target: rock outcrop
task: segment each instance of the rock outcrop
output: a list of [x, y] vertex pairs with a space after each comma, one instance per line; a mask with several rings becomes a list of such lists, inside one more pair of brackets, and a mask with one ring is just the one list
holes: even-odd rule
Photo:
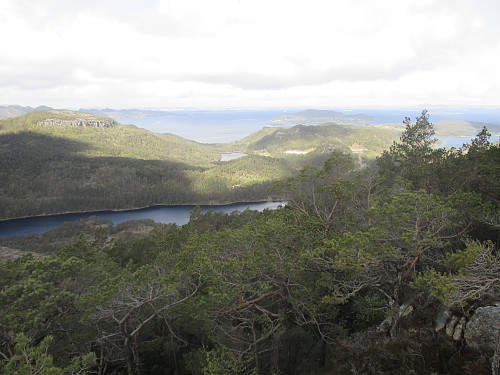
[[46, 126], [51, 127], [93, 127], [106, 128], [113, 127], [117, 125], [116, 121], [112, 119], [89, 119], [85, 118], [75, 119], [64, 119], [50, 118], [39, 122], [38, 125]]
[[495, 306], [478, 307], [475, 312], [467, 324], [465, 330], [464, 335], [467, 345], [489, 355], [493, 355], [494, 354], [497, 341], [500, 334], [500, 303]]
[[447, 336], [456, 341], [462, 340], [464, 331], [466, 326], [466, 318], [462, 316], [453, 315], [450, 306], [442, 305], [438, 311], [435, 320], [435, 332], [438, 332], [444, 329]]
[[435, 319], [435, 332], [438, 332], [444, 328], [452, 315], [450, 307], [445, 305], [442, 305], [439, 310], [437, 315]]

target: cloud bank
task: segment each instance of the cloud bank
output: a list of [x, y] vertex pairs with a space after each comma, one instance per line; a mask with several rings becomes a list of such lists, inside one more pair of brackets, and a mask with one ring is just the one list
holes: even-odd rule
[[315, 0], [308, 1], [216, 0], [209, 2], [197, 0], [118, 1], [76, 0], [4, 0], [0, 6], [0, 33], [4, 36], [0, 53], [0, 103], [62, 107], [215, 107], [219, 108], [257, 106], [271, 107], [365, 105], [401, 105], [426, 103], [445, 104], [500, 105], [500, 77], [497, 73], [497, 63], [500, 59], [500, 30], [497, 21], [500, 15], [500, 6], [496, 1], [434, 0], [363, 0], [338, 2]]

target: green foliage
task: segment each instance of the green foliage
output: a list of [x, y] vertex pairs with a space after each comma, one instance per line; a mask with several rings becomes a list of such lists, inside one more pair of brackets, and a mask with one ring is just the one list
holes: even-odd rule
[[241, 374], [257, 375], [257, 371], [252, 366], [252, 359], [241, 357], [233, 352], [217, 347], [213, 349], [204, 351], [206, 358], [206, 363], [203, 369], [203, 375], [218, 375]]
[[420, 273], [415, 281], [415, 286], [424, 289], [429, 290], [433, 296], [449, 304], [460, 304], [470, 303], [480, 298], [484, 294], [496, 289], [500, 289], [500, 281], [497, 277], [500, 270], [500, 256], [494, 246], [490, 241], [483, 243], [475, 241], [467, 240], [465, 248], [454, 251], [447, 254], [441, 265], [444, 271], [440, 272], [433, 269], [428, 269]]
[[453, 302], [452, 296], [456, 290], [456, 285], [454, 285], [451, 274], [442, 273], [434, 269], [429, 269], [418, 274], [414, 281], [413, 286], [425, 290], [429, 290], [432, 296], [446, 304], [449, 304]]
[[[202, 179], [188, 186], [207, 199], [220, 200], [266, 184], [274, 173], [277, 178], [288, 177], [274, 184], [275, 192], [289, 201], [285, 208], [263, 212], [245, 211], [240, 213], [202, 212], [199, 206], [192, 211], [189, 223], [181, 227], [141, 222], [123, 224], [116, 227], [96, 220], [62, 228], [57, 232], [26, 240], [33, 249], [47, 249], [45, 242], [60, 241], [51, 255], [38, 258], [30, 255], [0, 263], [0, 352], [4, 372], [9, 373], [62, 373], [84, 371], [107, 374], [277, 374], [318, 373], [341, 374], [364, 373], [464, 373], [485, 361], [480, 355], [434, 331], [434, 307], [443, 301], [458, 310], [485, 304], [500, 293], [500, 265], [498, 213], [498, 147], [489, 143], [487, 129], [467, 149], [447, 152], [432, 149], [432, 126], [425, 111], [414, 126], [405, 120], [407, 128], [400, 142], [374, 163], [362, 168], [357, 157], [339, 148], [325, 154], [322, 165], [306, 166], [294, 175], [295, 160], [270, 156], [274, 137], [283, 136], [290, 147], [299, 147], [301, 135], [309, 143], [317, 132], [343, 132], [351, 134], [352, 129], [324, 127], [264, 130], [265, 136], [252, 138], [252, 143], [268, 153], [205, 167], [199, 165], [181, 173], [188, 182], [195, 175]], [[122, 176], [132, 187], [137, 175], [153, 187], [157, 178], [153, 164], [131, 158], [129, 168], [139, 162], [141, 167]], [[25, 118], [14, 123], [25, 130], [34, 125]], [[414, 310], [409, 316], [403, 316], [401, 307], [411, 305]], [[385, 333], [376, 329], [382, 321], [391, 325]], [[110, 174], [101, 170], [96, 186]], [[42, 147], [35, 141], [32, 150]]]
[[67, 367], [61, 368], [54, 365], [52, 356], [48, 353], [48, 349], [53, 341], [53, 336], [46, 336], [37, 346], [31, 346], [29, 338], [23, 334], [18, 334], [16, 337], [15, 354], [9, 360], [3, 369], [0, 367], [1, 373], [16, 375], [67, 375], [76, 375], [85, 373], [95, 365], [96, 357], [94, 353], [90, 353], [80, 357], [74, 357], [71, 362]]
[[416, 188], [421, 188], [428, 189], [431, 184], [430, 179], [433, 176], [431, 172], [433, 163], [436, 158], [440, 158], [442, 150], [432, 148], [436, 141], [433, 137], [434, 133], [433, 126], [429, 121], [429, 117], [425, 109], [416, 120], [415, 124], [412, 124], [410, 118], [406, 117], [403, 123], [406, 127], [400, 138], [398, 143], [394, 142], [389, 151], [384, 151], [379, 161], [381, 176], [384, 180], [385, 185], [395, 181], [397, 176], [409, 181]]

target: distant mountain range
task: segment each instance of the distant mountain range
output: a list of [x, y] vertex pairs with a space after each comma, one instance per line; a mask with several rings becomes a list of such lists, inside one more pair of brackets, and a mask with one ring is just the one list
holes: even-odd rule
[[[95, 115], [109, 117], [114, 119], [121, 118], [137, 117], [160, 116], [165, 116], [171, 114], [167, 111], [157, 110], [125, 109], [115, 109], [107, 108], [103, 109], [91, 108], [82, 108], [78, 111], [94, 114]], [[16, 105], [9, 105], [7, 106], [0, 106], [0, 119], [18, 117], [33, 111], [43, 109], [54, 109], [47, 106], [41, 106], [35, 107]]]
[[10, 118], [14, 117], [21, 116], [35, 110], [44, 109], [51, 109], [50, 107], [44, 106], [35, 107], [35, 108], [28, 106], [13, 105], [10, 105], [6, 106], [0, 106], [0, 119], [6, 118]]
[[[208, 204], [266, 200], [274, 198], [269, 188], [272, 182], [294, 176], [306, 165], [321, 167], [330, 153], [335, 150], [352, 154], [360, 165], [365, 164], [398, 140], [404, 124], [387, 124], [371, 125], [334, 123], [333, 118], [355, 121], [368, 120], [369, 116], [339, 116], [332, 111], [305, 111], [295, 116], [324, 123], [318, 125], [268, 126], [236, 142], [219, 144], [205, 144], [191, 141], [169, 133], [155, 133], [135, 126], [123, 125], [107, 116], [100, 116], [83, 112], [51, 109], [37, 110], [31, 107], [9, 106], [0, 108], [8, 117], [17, 112], [29, 112], [23, 115], [0, 120], [0, 219], [53, 213], [135, 208], [164, 204]], [[436, 136], [472, 136], [486, 124], [477, 122], [451, 120], [436, 123]], [[248, 155], [226, 162], [221, 161], [221, 153], [241, 152]], [[129, 110], [96, 110], [100, 115], [111, 112], [115, 115], [136, 111], [148, 113], [153, 111]], [[500, 126], [487, 124], [489, 131], [493, 134], [500, 132]]]

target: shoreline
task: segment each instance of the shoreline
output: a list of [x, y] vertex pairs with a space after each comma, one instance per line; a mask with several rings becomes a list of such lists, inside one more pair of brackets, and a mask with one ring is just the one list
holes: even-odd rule
[[172, 207], [187, 207], [191, 206], [195, 207], [198, 205], [201, 207], [210, 207], [238, 205], [241, 204], [276, 203], [280, 202], [287, 203], [283, 200], [258, 200], [256, 201], [243, 201], [220, 203], [202, 204], [198, 203], [194, 204], [157, 204], [148, 206], [136, 207], [132, 208], [114, 209], [91, 210], [87, 211], [69, 211], [57, 213], [53, 213], [36, 215], [31, 215], [9, 218], [4, 219], [0, 219], [0, 225], [5, 222], [20, 220], [42, 218], [56, 216], [69, 215], [73, 214], [76, 215], [80, 214], [105, 213], [116, 213], [130, 211], [136, 211], [154, 208], [158, 208], [163, 207], [167, 208]]

